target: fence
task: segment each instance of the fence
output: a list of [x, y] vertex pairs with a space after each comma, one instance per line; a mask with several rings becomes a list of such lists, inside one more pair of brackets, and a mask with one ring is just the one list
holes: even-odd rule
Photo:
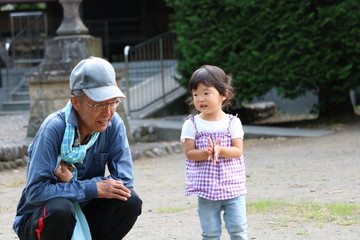
[[126, 46], [124, 50], [125, 62], [125, 83], [122, 87], [126, 90], [127, 99], [125, 108], [128, 116], [135, 118], [143, 118], [148, 116], [184, 94], [187, 91], [179, 85], [175, 79], [178, 75], [176, 70], [177, 62], [174, 55], [175, 34], [169, 32], [158, 36], [133, 47]]
[[44, 42], [48, 35], [47, 28], [47, 18], [45, 13], [38, 11], [40, 12], [19, 12], [10, 14], [11, 34], [11, 40], [7, 41], [5, 48], [5, 52], [2, 57], [5, 61], [6, 69], [6, 78], [7, 98], [10, 102], [12, 96], [23, 83], [23, 81], [14, 80], [10, 78], [10, 75], [17, 75], [17, 71], [23, 71], [23, 69], [33, 69], [41, 63], [44, 57]]

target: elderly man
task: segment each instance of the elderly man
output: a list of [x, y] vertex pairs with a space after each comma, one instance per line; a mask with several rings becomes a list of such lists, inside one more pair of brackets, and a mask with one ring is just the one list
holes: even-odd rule
[[[131, 154], [123, 122], [116, 112], [116, 108], [125, 96], [116, 85], [115, 72], [111, 64], [102, 58], [91, 57], [80, 62], [71, 72], [70, 81], [71, 97], [65, 108], [48, 116], [42, 124], [29, 148], [29, 159], [27, 173], [27, 182], [18, 206], [13, 227], [20, 239], [49, 239], [54, 240], [77, 239], [121, 239], [130, 231], [141, 212], [142, 201], [133, 189], [133, 170]], [[105, 177], [105, 168], [107, 164], [110, 175]]]

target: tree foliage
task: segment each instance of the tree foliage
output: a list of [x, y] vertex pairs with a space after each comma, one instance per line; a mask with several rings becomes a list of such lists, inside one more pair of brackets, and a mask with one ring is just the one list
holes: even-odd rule
[[46, 4], [41, 2], [37, 3], [12, 3], [0, 4], [0, 11], [6, 11], [23, 10], [29, 10], [44, 9], [46, 8]]
[[233, 76], [233, 84], [236, 90], [236, 99], [238, 104], [246, 100], [250, 100], [265, 93], [274, 87], [281, 96], [288, 98], [295, 98], [303, 94], [307, 91], [312, 91], [318, 94], [319, 100], [318, 110], [320, 116], [331, 116], [345, 114], [354, 114], [349, 95], [349, 90], [360, 84], [360, 0], [266, 0], [166, 0], [167, 4], [174, 9], [171, 27], [178, 37], [177, 48], [179, 63], [178, 69], [183, 78], [179, 80], [185, 87], [193, 71], [203, 64], [212, 64], [221, 67]]

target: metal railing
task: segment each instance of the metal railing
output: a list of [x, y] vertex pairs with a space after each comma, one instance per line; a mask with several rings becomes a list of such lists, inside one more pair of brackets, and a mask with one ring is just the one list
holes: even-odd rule
[[39, 64], [43, 60], [44, 52], [44, 41], [48, 36], [47, 18], [44, 12], [38, 11], [40, 12], [24, 12], [12, 13], [10, 14], [11, 26], [12, 39], [9, 43], [11, 48], [11, 54], [14, 61], [14, 65], [15, 67], [20, 64]]
[[44, 42], [48, 35], [47, 17], [44, 12], [39, 11], [37, 12], [19, 12], [10, 14], [11, 34], [11, 39], [7, 41], [5, 46], [6, 54], [2, 57], [5, 58], [6, 72], [7, 98], [11, 101], [11, 96], [23, 83], [23, 81], [16, 81], [12, 82], [10, 75], [17, 75], [17, 69], [24, 68], [32, 69], [37, 66], [43, 61], [44, 55]]
[[134, 118], [144, 118], [164, 106], [173, 101], [178, 97], [182, 95], [187, 91], [179, 85], [175, 79], [178, 75], [176, 70], [177, 64], [174, 53], [175, 34], [169, 32], [155, 37], [133, 47], [126, 46], [124, 50], [125, 64], [125, 81], [122, 88], [125, 89], [127, 98], [125, 107], [128, 116]]

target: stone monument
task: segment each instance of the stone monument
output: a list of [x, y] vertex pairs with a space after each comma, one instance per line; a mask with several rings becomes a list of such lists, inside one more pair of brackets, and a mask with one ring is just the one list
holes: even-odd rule
[[[63, 8], [63, 17], [62, 22], [56, 32], [58, 36], [45, 42], [45, 48], [44, 61], [40, 64], [38, 72], [29, 73], [25, 74], [25, 81], [29, 82], [30, 96], [30, 113], [29, 124], [27, 134], [28, 137], [34, 137], [43, 120], [51, 113], [56, 111], [64, 107], [69, 99], [70, 95], [69, 78], [71, 71], [80, 60], [93, 56], [102, 57], [102, 52], [101, 39], [92, 36], [88, 34], [88, 29], [83, 23], [79, 15], [79, 6], [82, 0], [59, 0]], [[118, 112], [124, 121], [128, 131], [129, 142], [132, 143], [133, 139], [124, 111], [124, 107], [120, 105]], [[117, 70], [117, 78], [119, 82], [121, 78], [121, 71]]]

